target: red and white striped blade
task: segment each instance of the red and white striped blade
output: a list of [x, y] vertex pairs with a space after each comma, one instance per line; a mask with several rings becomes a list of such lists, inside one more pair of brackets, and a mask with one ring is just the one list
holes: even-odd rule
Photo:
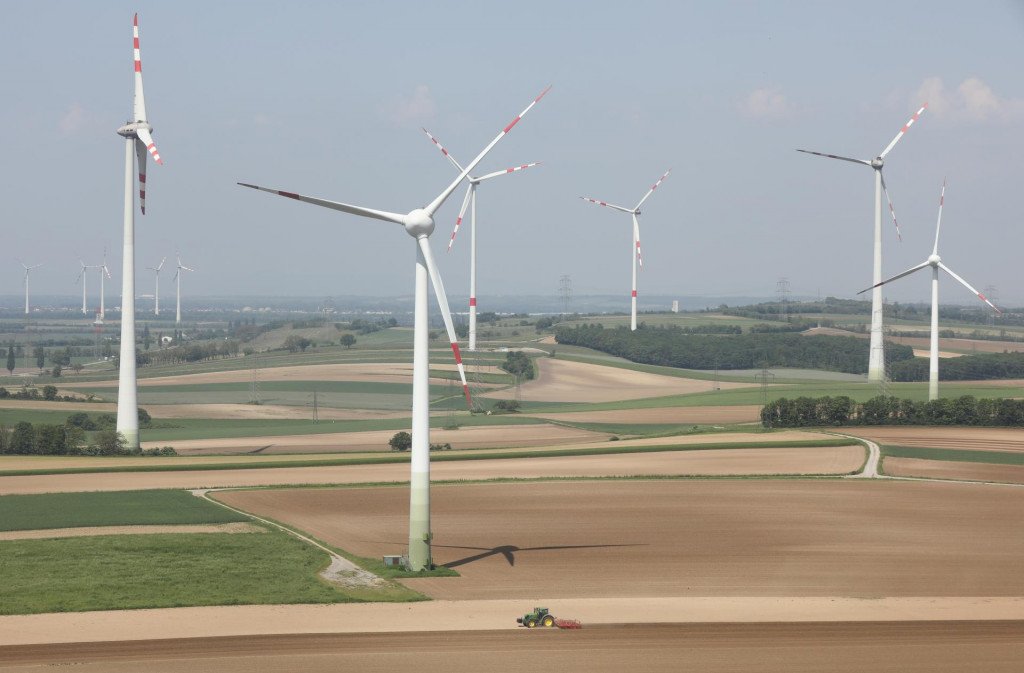
[[360, 216], [378, 219], [399, 224], [404, 224], [404, 215], [397, 213], [376, 210], [307, 196], [246, 183], [236, 183], [239, 185], [271, 193], [319, 206], [337, 210]]
[[634, 213], [634, 210], [600, 201], [585, 197], [580, 196], [579, 199], [593, 203], [597, 205], [606, 207], [628, 213]]
[[806, 150], [798, 149], [796, 151], [823, 157], [836, 159], [871, 166], [871, 161], [867, 160], [852, 158]]
[[668, 175], [672, 169], [671, 167], [652, 187], [649, 191], [641, 200], [637, 205], [635, 210], [638, 210], [643, 203], [649, 198]]
[[147, 156], [148, 152], [143, 142], [139, 138], [135, 138], [135, 148], [137, 157], [139, 188], [139, 201], [142, 214], [145, 215], [146, 181], [146, 172]]
[[155, 145], [149, 131], [143, 128], [139, 128], [136, 132], [137, 137], [144, 145], [147, 151], [153, 156], [157, 163], [162, 165], [162, 161]]
[[476, 182], [481, 182], [488, 179], [509, 174], [535, 166], [540, 165], [541, 161], [532, 163], [503, 170], [490, 173], [475, 179]]
[[881, 185], [889, 206], [891, 215], [894, 223], [899, 240], [901, 243], [902, 238], [897, 219], [894, 210], [893, 203], [889, 195], [884, 177], [880, 170], [880, 175]]
[[425, 236], [417, 237], [417, 243], [422, 253], [441, 312], [450, 341], [458, 371], [460, 376], [467, 402], [472, 409], [472, 404], [457, 339], [452, 320], [448, 302], [441, 278], [436, 266], [429, 243], [429, 238]]
[[454, 166], [460, 173], [463, 169], [461, 165], [455, 159], [440, 143], [437, 139], [428, 132], [425, 128], [421, 127], [423, 131], [433, 142], [442, 153]]
[[137, 14], [136, 12], [133, 22], [134, 52], [134, 83], [135, 87], [134, 96], [134, 103], [133, 107], [134, 117], [133, 121], [144, 121], [147, 119], [142, 80], [138, 24]]
[[930, 266], [929, 262], [925, 261], [907, 270], [889, 278], [858, 292], [860, 294], [881, 286], [898, 279], [904, 277], [921, 269]]
[[634, 212], [633, 217], [634, 240], [636, 247], [636, 252], [641, 270], [643, 267], [642, 256], [641, 252], [638, 219]]
[[887, 155], [926, 108], [929, 102], [925, 102], [923, 106], [914, 115], [900, 131], [880, 155], [879, 158], [884, 159]]
[[995, 305], [962, 278], [941, 262], [938, 262], [938, 266], [945, 271], [991, 307], [999, 313], [1001, 312]]
[[432, 217], [444, 202], [461, 182], [491, 150], [522, 118], [551, 88], [550, 86], [537, 97], [499, 133], [483, 151], [467, 166], [461, 172], [458, 178], [454, 181], [424, 209]]
[[944, 194], [946, 186], [946, 178], [944, 177], [942, 189], [940, 196], [940, 200], [934, 245], [933, 250], [933, 254], [937, 254], [938, 245], [941, 222], [942, 211], [944, 202]]
[[464, 216], [475, 188], [475, 185], [470, 184], [463, 202], [451, 237], [446, 252], [450, 252], [451, 249]]

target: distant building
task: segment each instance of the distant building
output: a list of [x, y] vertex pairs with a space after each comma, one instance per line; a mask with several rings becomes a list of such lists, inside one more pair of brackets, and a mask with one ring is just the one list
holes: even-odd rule
[[671, 310], [674, 313], [678, 313], [679, 309], [679, 304], [678, 300], [673, 300]]

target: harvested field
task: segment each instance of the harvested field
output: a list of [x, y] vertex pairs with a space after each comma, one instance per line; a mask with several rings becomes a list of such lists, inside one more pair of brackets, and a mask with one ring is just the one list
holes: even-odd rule
[[977, 463], [909, 458], [886, 457], [883, 464], [885, 474], [894, 476], [917, 477], [936, 479], [963, 480], [1024, 484], [1024, 466]]
[[884, 445], [915, 446], [935, 448], [970, 450], [1003, 451], [1017, 453], [1024, 452], [1024, 431], [1017, 428], [910, 426], [894, 427], [867, 427], [859, 426], [843, 430], [848, 434], [869, 439]]
[[0, 400], [0, 408], [11, 409], [22, 409], [95, 413], [116, 413], [116, 403], [78, 402], [35, 400], [17, 400], [8, 398]]
[[[407, 585], [432, 597], [452, 600], [545, 597], [549, 600], [577, 597], [766, 596], [878, 597], [883, 596], [1024, 596], [1024, 576], [1018, 570], [1024, 552], [1024, 516], [1018, 488], [959, 484], [844, 480], [840, 481], [686, 481], [435, 485], [431, 501], [434, 561], [456, 569], [462, 578], [405, 579]], [[228, 503], [295, 526], [359, 556], [374, 557], [401, 552], [408, 538], [408, 497], [403, 488], [230, 491], [215, 496]]]
[[267, 529], [249, 523], [238, 522], [221, 524], [157, 525], [99, 526], [34, 530], [0, 531], [0, 540], [41, 539], [106, 535], [167, 534], [176, 533], [218, 533], [229, 534], [252, 533], [264, 533]]
[[[930, 347], [926, 348], [914, 348], [913, 353], [915, 357], [926, 358], [930, 357]], [[964, 356], [966, 353], [960, 353], [940, 350], [938, 353], [938, 358], [952, 358]]]
[[558, 421], [573, 422], [660, 424], [669, 423], [690, 424], [729, 424], [755, 422], [760, 422], [760, 405], [736, 405], [731, 406], [681, 407], [647, 408], [638, 409], [564, 413], [529, 413], [530, 416]]
[[[431, 467], [433, 480], [470, 480], [508, 478], [594, 477], [645, 475], [683, 475], [812, 474], [844, 474], [856, 469], [864, 462], [864, 447], [857, 446], [704, 450], [631, 454], [443, 462], [434, 462]], [[410, 469], [406, 462], [388, 465], [362, 465], [203, 471], [65, 474], [0, 477], [0, 494], [131, 490], [161, 488], [206, 488], [281, 485], [408, 482]]]
[[[520, 385], [522, 400], [564, 402], [607, 402], [709, 391], [712, 383], [702, 380], [680, 378], [594, 364], [545, 358], [534, 361], [538, 368], [538, 378]], [[490, 399], [511, 399], [516, 395], [513, 389], [486, 394]], [[750, 387], [755, 384], [720, 382], [719, 386], [723, 389]]]

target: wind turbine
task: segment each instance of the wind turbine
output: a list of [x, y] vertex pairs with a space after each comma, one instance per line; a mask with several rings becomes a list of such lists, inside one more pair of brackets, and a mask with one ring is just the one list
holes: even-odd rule
[[100, 318], [105, 319], [105, 273], [106, 278], [112, 278], [106, 263], [106, 251], [104, 251], [103, 261], [101, 265], [97, 265], [93, 268], [97, 268], [99, 272], [101, 288], [100, 297]]
[[154, 297], [155, 315], [159, 317], [159, 274], [167, 258], [165, 255], [160, 263], [157, 267], [147, 267], [147, 269], [155, 271], [155, 290]]
[[[477, 186], [483, 181], [496, 177], [513, 173], [542, 163], [536, 162], [491, 173], [478, 177], [468, 176], [469, 186], [461, 208], [446, 252], [450, 252], [466, 210], [471, 202], [471, 232], [469, 321], [469, 343], [468, 348], [471, 352], [476, 350], [476, 315], [477, 311], [476, 288], [476, 196]], [[463, 171], [462, 167], [457, 161], [424, 127], [424, 132], [459, 172]]]
[[797, 151], [824, 157], [862, 164], [871, 167], [875, 172], [875, 213], [874, 236], [873, 271], [872, 281], [875, 289], [872, 294], [872, 309], [868, 379], [874, 382], [882, 382], [885, 377], [884, 363], [883, 300], [880, 284], [882, 276], [882, 242], [881, 233], [882, 207], [881, 196], [884, 191], [897, 232], [901, 240], [898, 225], [882, 172], [884, 159], [928, 105], [926, 101], [883, 151], [873, 160], [858, 159], [798, 149]]
[[145, 215], [146, 167], [147, 152], [151, 154], [158, 164], [162, 162], [151, 135], [152, 129], [147, 116], [143, 89], [139, 43], [138, 21], [136, 13], [133, 18], [134, 86], [133, 114], [129, 122], [117, 129], [117, 133], [126, 139], [124, 199], [122, 289], [120, 335], [119, 381], [116, 429], [126, 438], [129, 448], [139, 448], [135, 330], [135, 265], [134, 232], [134, 163], [136, 156], [138, 161], [139, 202], [141, 213]]
[[435, 228], [434, 215], [449, 196], [487, 154], [552, 87], [548, 87], [503, 129], [458, 176], [455, 180], [425, 207], [414, 209], [406, 214], [371, 209], [292, 193], [245, 183], [241, 185], [352, 214], [398, 224], [404, 227], [406, 233], [416, 240], [412, 422], [409, 558], [409, 568], [418, 571], [431, 566], [429, 422], [429, 337], [427, 276], [434, 289], [449, 338], [467, 401], [471, 405], [467, 382], [445, 292], [429, 243], [429, 237]]
[[631, 330], [635, 331], [637, 327], [637, 261], [642, 266], [642, 260], [639, 236], [638, 218], [641, 214], [640, 207], [658, 187], [671, 171], [671, 167], [654, 185], [635, 207], [631, 209], [584, 197], [579, 198], [592, 203], [631, 214], [633, 222], [633, 249], [635, 246], [635, 256], [631, 249], [632, 262], [632, 284], [631, 307]]
[[43, 265], [41, 264], [37, 264], [30, 267], [19, 261], [25, 270], [24, 282], [25, 286], [25, 313], [30, 314], [29, 299], [29, 279], [30, 271]]
[[944, 179], [940, 200], [934, 247], [931, 255], [923, 262], [905, 271], [860, 292], [859, 294], [878, 287], [927, 267], [932, 267], [931, 297], [932, 301], [931, 310], [930, 354], [929, 373], [929, 400], [936, 400], [938, 396], [938, 346], [939, 334], [938, 317], [939, 313], [938, 298], [938, 272], [940, 268], [946, 272], [999, 313], [1002, 313], [995, 305], [962, 278], [941, 262], [941, 258], [938, 253], [938, 244], [946, 183]]
[[195, 270], [181, 264], [180, 255], [177, 258], [177, 266], [175, 276], [177, 292], [176, 293], [177, 304], [176, 317], [176, 324], [181, 324], [181, 295], [180, 291], [181, 273], [182, 270], [193, 272]]
[[83, 294], [82, 295], [82, 311], [83, 315], [87, 315], [86, 291], [87, 271], [88, 268], [93, 268], [93, 265], [85, 265], [84, 261], [80, 260], [81, 268], [80, 274], [76, 280], [76, 284], [81, 280]]

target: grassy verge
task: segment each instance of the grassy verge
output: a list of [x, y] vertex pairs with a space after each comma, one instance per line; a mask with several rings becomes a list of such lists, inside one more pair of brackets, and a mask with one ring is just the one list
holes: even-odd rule
[[194, 524], [214, 524], [245, 521], [249, 518], [195, 497], [185, 491], [159, 490], [37, 494], [0, 496], [0, 530], [8, 531], [100, 526]]
[[1024, 465], [1024, 454], [999, 451], [967, 450], [890, 445], [881, 447], [883, 457], [904, 458], [911, 458], [931, 460], [1011, 465]]
[[104, 536], [0, 542], [0, 555], [4, 560], [4, 580], [0, 585], [0, 614], [11, 614], [220, 605], [323, 603], [356, 602], [355, 598], [319, 579], [316, 574], [327, 566], [329, 555], [279, 530], [270, 530], [265, 534], [175, 534]]

